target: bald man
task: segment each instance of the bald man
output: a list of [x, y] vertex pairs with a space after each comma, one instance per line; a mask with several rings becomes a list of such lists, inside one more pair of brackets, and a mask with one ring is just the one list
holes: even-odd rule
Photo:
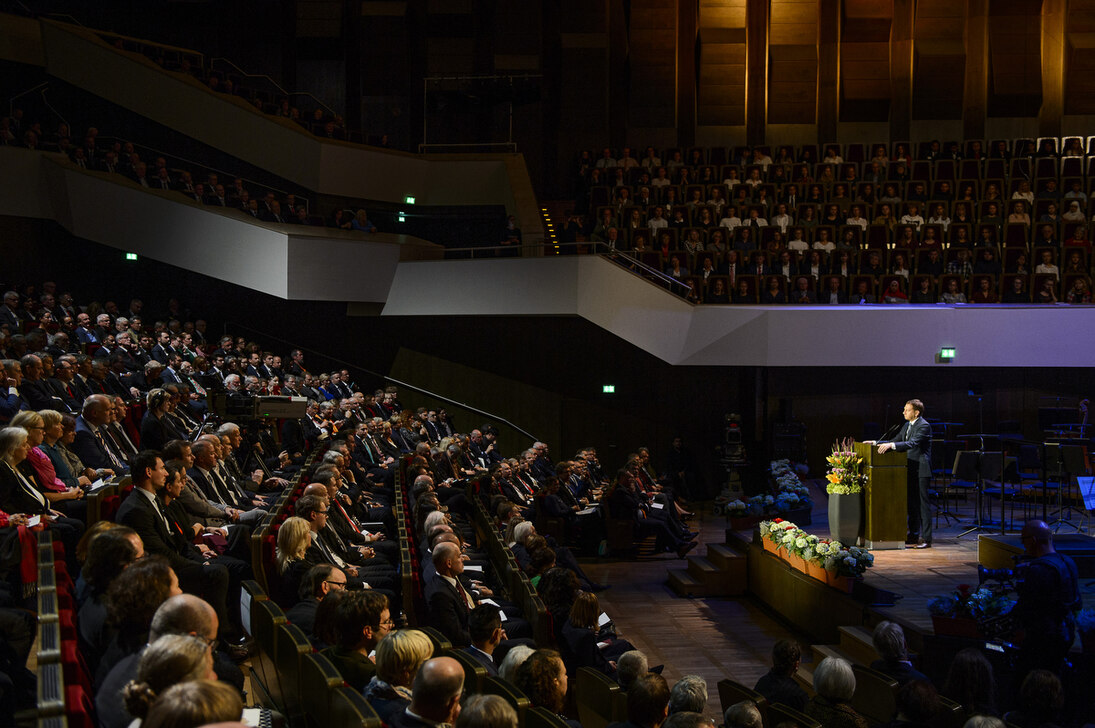
[[439, 724], [454, 725], [460, 712], [460, 699], [464, 685], [464, 671], [459, 662], [449, 657], [438, 657], [425, 661], [413, 680], [411, 704], [402, 712], [394, 714], [391, 719], [391, 728], [434, 728]]
[[1012, 612], [1020, 622], [1025, 633], [1016, 673], [1020, 680], [1032, 669], [1045, 669], [1059, 675], [1075, 636], [1074, 613], [1082, 607], [1077, 567], [1073, 560], [1055, 550], [1052, 531], [1043, 520], [1031, 520], [1024, 525], [1021, 536], [1026, 555], [1031, 559], [1024, 569], [1018, 587], [1019, 599]]

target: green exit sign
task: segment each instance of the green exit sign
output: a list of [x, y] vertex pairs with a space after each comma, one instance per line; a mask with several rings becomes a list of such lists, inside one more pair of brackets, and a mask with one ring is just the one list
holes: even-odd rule
[[606, 394], [610, 394], [615, 393], [615, 385], [603, 385], [602, 391]]
[[126, 253], [125, 256], [125, 260], [128, 261], [137, 261], [139, 256], [135, 253]]
[[405, 204], [409, 204], [411, 205], [415, 204], [416, 198], [413, 196], [405, 196]]
[[940, 358], [949, 360], [950, 359], [954, 359], [956, 355], [956, 349], [953, 347], [945, 347], [940, 350]]

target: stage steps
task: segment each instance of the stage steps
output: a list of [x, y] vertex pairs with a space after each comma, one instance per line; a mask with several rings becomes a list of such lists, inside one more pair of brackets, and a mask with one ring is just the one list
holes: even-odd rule
[[691, 597], [726, 596], [738, 596], [745, 593], [747, 586], [747, 558], [745, 554], [726, 544], [712, 544], [707, 547], [707, 553], [703, 556], [689, 556], [687, 569], [668, 569], [668, 584], [679, 595]]

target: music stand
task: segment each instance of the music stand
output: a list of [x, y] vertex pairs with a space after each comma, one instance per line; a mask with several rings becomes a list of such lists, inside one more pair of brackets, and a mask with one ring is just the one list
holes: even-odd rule
[[956, 452], [952, 473], [955, 479], [975, 482], [976, 489], [975, 514], [973, 525], [966, 530], [958, 534], [958, 539], [971, 533], [989, 529], [991, 525], [983, 523], [982, 518], [984, 483], [981, 470], [982, 450], [964, 450]]
[[1070, 489], [1071, 476], [1076, 476], [1078, 483], [1080, 477], [1086, 474], [1087, 470], [1082, 447], [1077, 445], [1066, 445], [1062, 443], [1057, 443], [1058, 459], [1058, 497], [1056, 519], [1049, 524], [1057, 530], [1064, 524], [1074, 528], [1079, 532], [1083, 530], [1081, 526], [1086, 522], [1087, 518], [1086, 512], [1080, 512], [1082, 519], [1079, 526], [1070, 520], [1075, 509], [1071, 504], [1065, 505], [1063, 490]]

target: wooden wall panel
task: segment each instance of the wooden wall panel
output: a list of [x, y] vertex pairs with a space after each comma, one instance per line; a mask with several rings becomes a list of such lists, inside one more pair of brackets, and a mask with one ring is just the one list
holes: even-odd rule
[[746, 0], [700, 0], [698, 21], [697, 120], [698, 125], [726, 126], [741, 125], [745, 123], [746, 73]]
[[992, 0], [989, 7], [988, 28], [989, 61], [990, 65], [988, 102], [989, 116], [1037, 116], [1042, 100], [1042, 60], [1041, 56], [1042, 32], [1042, 0]]
[[966, 12], [965, 4], [947, 0], [919, 0], [916, 6], [914, 24], [913, 93], [912, 119], [961, 119], [963, 114], [966, 52], [965, 46]]
[[642, 128], [661, 127], [674, 127], [676, 123], [677, 59], [677, 25], [678, 19], [677, 0], [632, 0], [628, 28], [629, 97], [628, 101], [629, 125]]
[[1072, 115], [1095, 114], [1095, 0], [1069, 0], [1065, 23], [1064, 113]]
[[894, 13], [893, 0], [845, 0], [842, 11], [840, 35], [840, 120], [845, 122], [864, 121], [887, 121], [890, 115], [892, 63], [890, 46]]
[[817, 118], [819, 7], [817, 0], [773, 0], [770, 7], [769, 28], [767, 110], [767, 123], [772, 124], [814, 124]]

